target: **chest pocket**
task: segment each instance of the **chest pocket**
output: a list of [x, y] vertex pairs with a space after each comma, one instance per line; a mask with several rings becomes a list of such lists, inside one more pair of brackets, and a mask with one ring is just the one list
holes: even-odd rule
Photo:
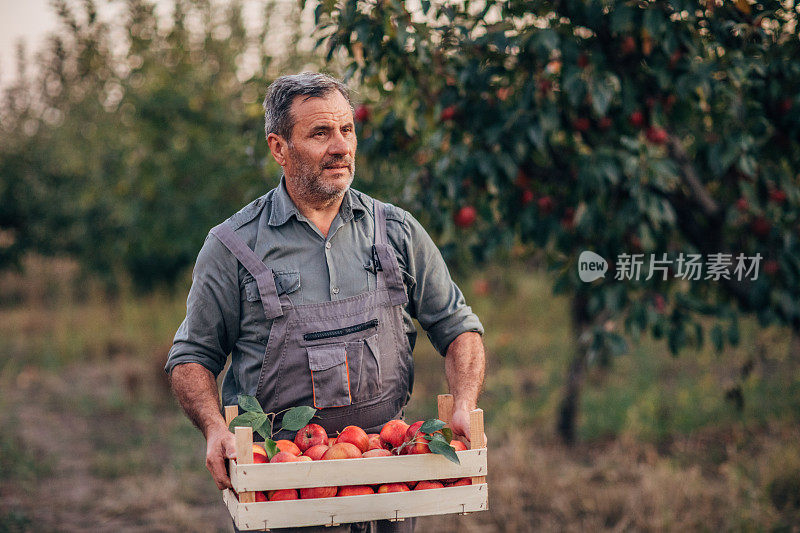
[[[296, 271], [290, 271], [286, 272], [275, 272], [274, 275], [276, 284], [276, 288], [279, 296], [283, 294], [294, 295], [289, 297], [293, 304], [299, 303], [294, 300], [299, 297], [300, 281], [300, 274]], [[247, 301], [252, 302], [260, 302], [261, 298], [257, 283], [253, 277], [249, 274], [243, 279]]]

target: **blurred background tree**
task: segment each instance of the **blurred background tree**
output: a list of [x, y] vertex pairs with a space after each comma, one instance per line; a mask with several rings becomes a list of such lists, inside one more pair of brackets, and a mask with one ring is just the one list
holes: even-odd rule
[[77, 5], [60, 0], [54, 3], [61, 25], [37, 59], [37, 71], [29, 75], [22, 55], [17, 79], [4, 96], [0, 126], [0, 229], [6, 237], [6, 246], [0, 245], [0, 268], [14, 264], [27, 252], [75, 256], [86, 268], [113, 283], [124, 277], [140, 288], [172, 284], [192, 263], [209, 228], [267, 190], [265, 176], [276, 181], [280, 170], [269, 156], [264, 138], [261, 100], [271, 75], [322, 65], [318, 57], [300, 47], [301, 31], [299, 6], [265, 2], [256, 28], [244, 22], [241, 1], [221, 5], [202, 0], [177, 0], [171, 21], [158, 20], [153, 2], [125, 0], [120, 23], [101, 22], [93, 0]]
[[[468, 247], [478, 260], [501, 257], [518, 243], [539, 250], [555, 275], [555, 291], [570, 294], [577, 351], [569, 370], [558, 427], [566, 441], [573, 441], [579, 392], [586, 365], [626, 350], [623, 330], [637, 338], [643, 331], [665, 339], [674, 354], [686, 346], [701, 346], [707, 335], [718, 350], [739, 340], [739, 314], [755, 314], [762, 325], [780, 323], [800, 333], [800, 70], [795, 3], [689, 1], [611, 2], [603, 0], [446, 2], [421, 1], [416, 9], [401, 1], [354, 1], [318, 3], [315, 15], [329, 56], [345, 50], [351, 59], [346, 72], [367, 89], [375, 104], [363, 108], [361, 136], [367, 156], [395, 165], [397, 175], [410, 176], [408, 201], [445, 243]], [[698, 281], [681, 280], [680, 254], [701, 254], [704, 262], [720, 252], [729, 272], [720, 278], [704, 268]], [[578, 256], [590, 249], [612, 262], [606, 280], [588, 284], [578, 279]], [[641, 279], [611, 279], [619, 253], [644, 254]], [[648, 279], [650, 257], [670, 261], [670, 270]], [[746, 269], [760, 253], [759, 271], [743, 276], [734, 273], [741, 253]]]

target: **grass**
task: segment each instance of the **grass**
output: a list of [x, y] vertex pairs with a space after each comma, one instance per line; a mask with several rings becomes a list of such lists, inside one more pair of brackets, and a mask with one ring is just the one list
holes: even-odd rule
[[[790, 530], [800, 517], [800, 364], [785, 331], [742, 324], [742, 345], [718, 355], [711, 348], [671, 357], [662, 344], [644, 338], [609, 368], [591, 367], [580, 404], [579, 445], [566, 449], [554, 434], [555, 418], [572, 345], [566, 300], [552, 296], [547, 276], [522, 264], [505, 267], [494, 266], [458, 281], [486, 328], [487, 378], [480, 406], [485, 410], [490, 447], [492, 511], [470, 516], [425, 519], [418, 530], [538, 531], [543, 530]], [[172, 336], [183, 317], [188, 278], [177, 292], [138, 296], [125, 292], [112, 299], [90, 280], [81, 280], [70, 262], [31, 260], [25, 277], [7, 275], [0, 280], [0, 372], [0, 531], [68, 529], [207, 531], [228, 531], [231, 524], [204, 464], [204, 442], [170, 396], [162, 370]], [[410, 419], [428, 418], [436, 413], [436, 394], [446, 391], [443, 361], [421, 332], [416, 352], [415, 391], [406, 416]], [[743, 403], [726, 400], [726, 391], [739, 389]]]

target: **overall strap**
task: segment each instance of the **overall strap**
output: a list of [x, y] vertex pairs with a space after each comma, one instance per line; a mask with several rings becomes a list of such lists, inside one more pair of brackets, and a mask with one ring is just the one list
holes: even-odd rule
[[389, 243], [386, 228], [385, 207], [382, 202], [374, 199], [375, 237], [375, 243], [373, 247], [373, 253], [376, 259], [376, 272], [379, 288], [387, 287], [390, 302], [394, 306], [407, 304], [408, 299], [395, 252]]
[[266, 318], [273, 319], [283, 315], [272, 270], [266, 266], [241, 238], [237, 236], [230, 225], [224, 222], [212, 229], [210, 233], [216, 236], [230, 251], [255, 279], [261, 298]]

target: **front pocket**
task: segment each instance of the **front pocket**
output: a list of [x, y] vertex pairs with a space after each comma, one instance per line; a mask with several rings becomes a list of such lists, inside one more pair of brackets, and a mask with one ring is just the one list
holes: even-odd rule
[[348, 364], [345, 344], [328, 345], [307, 347], [309, 369], [311, 370], [313, 389], [313, 398], [314, 406], [319, 409], [346, 406], [352, 403], [350, 391]]

